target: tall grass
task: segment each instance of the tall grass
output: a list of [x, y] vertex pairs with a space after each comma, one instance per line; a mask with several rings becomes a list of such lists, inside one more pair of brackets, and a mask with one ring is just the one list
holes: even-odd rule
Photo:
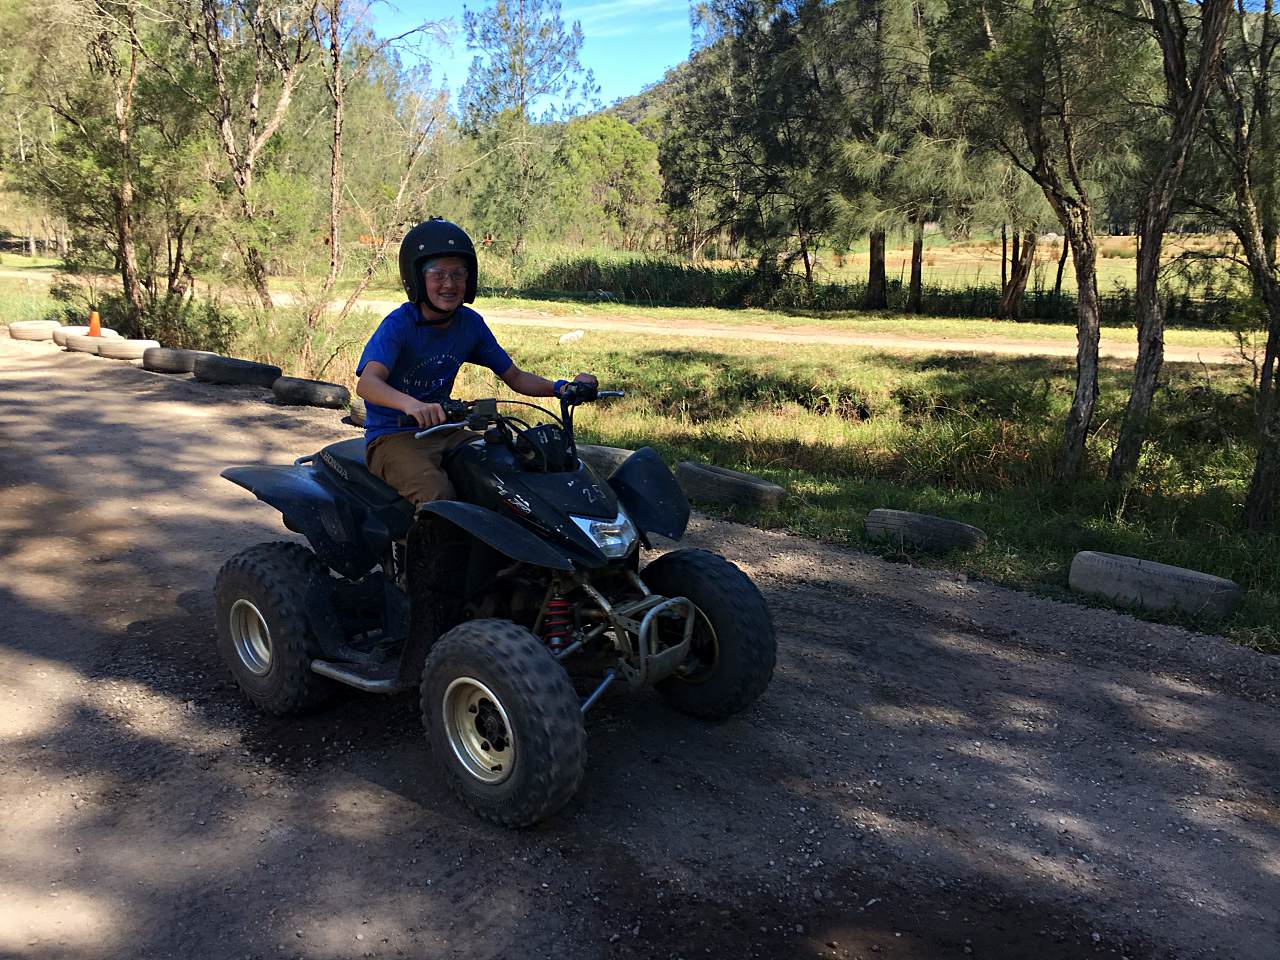
[[28, 289], [17, 283], [0, 284], [0, 323], [5, 323], [46, 318], [55, 304], [44, 290]]

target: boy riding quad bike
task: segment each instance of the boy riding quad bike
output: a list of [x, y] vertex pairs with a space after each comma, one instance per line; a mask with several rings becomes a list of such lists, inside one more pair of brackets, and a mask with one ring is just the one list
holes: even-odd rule
[[776, 646], [769, 610], [757, 588], [736, 566], [708, 551], [679, 548], [641, 567], [640, 554], [655, 533], [678, 541], [687, 529], [689, 505], [668, 468], [649, 447], [638, 450], [604, 481], [579, 459], [572, 430], [575, 406], [616, 394], [576, 381], [562, 388], [559, 415], [522, 401], [446, 401], [447, 422], [416, 434], [420, 438], [466, 426], [480, 435], [449, 449], [442, 462], [457, 498], [413, 505], [365, 468], [363, 438], [335, 443], [288, 466], [238, 466], [221, 473], [282, 512], [285, 526], [309, 541], [255, 545], [227, 561], [216, 580], [218, 646], [239, 686], [256, 706], [275, 715], [300, 712], [323, 703], [338, 683], [381, 694], [419, 688], [423, 721], [434, 757], [454, 792], [480, 817], [509, 826], [527, 826], [558, 810], [574, 795], [584, 773], [585, 713], [612, 684], [654, 688], [676, 709], [702, 718], [723, 718], [745, 709], [764, 692], [773, 674]]

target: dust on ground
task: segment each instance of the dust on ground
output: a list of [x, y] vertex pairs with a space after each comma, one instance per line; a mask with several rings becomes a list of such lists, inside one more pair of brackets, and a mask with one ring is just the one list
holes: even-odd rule
[[564, 811], [535, 829], [514, 833], [476, 821], [435, 777], [412, 697], [347, 696], [323, 713], [285, 720], [263, 718], [244, 704], [214, 653], [211, 586], [220, 563], [255, 541], [287, 538], [274, 511], [217, 475], [227, 464], [288, 461], [355, 433], [332, 412], [275, 407], [266, 391], [208, 386], [34, 343], [0, 340], [0, 606], [6, 629], [0, 637], [0, 955], [37, 958], [297, 957], [854, 958], [1275, 958], [1280, 933], [1280, 662], [1209, 636], [1044, 599], [774, 533], [698, 519], [689, 542], [724, 553], [756, 578], [772, 609], [779, 637], [779, 669], [764, 699], [738, 718], [711, 725], [669, 712], [655, 696], [610, 696], [588, 715], [590, 761], [582, 790]]

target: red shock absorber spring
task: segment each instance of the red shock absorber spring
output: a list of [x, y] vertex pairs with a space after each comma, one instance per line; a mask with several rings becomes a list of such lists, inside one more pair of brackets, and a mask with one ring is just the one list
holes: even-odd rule
[[565, 598], [558, 596], [548, 599], [543, 624], [543, 639], [554, 652], [564, 648], [572, 623], [570, 603]]

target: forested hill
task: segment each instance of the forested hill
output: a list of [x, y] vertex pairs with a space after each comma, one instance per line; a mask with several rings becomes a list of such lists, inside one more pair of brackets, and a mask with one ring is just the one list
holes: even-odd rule
[[693, 59], [683, 62], [665, 73], [662, 79], [643, 88], [639, 93], [622, 99], [606, 108], [603, 112], [628, 122], [643, 132], [655, 122], [659, 122], [672, 103], [682, 82], [686, 79]]

